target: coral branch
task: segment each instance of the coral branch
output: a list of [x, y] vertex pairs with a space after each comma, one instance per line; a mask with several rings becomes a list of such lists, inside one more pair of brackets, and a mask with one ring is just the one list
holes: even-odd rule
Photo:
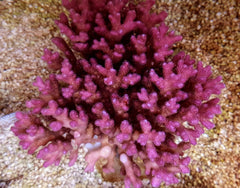
[[59, 19], [54, 22], [66, 38], [56, 37], [51, 40], [61, 52], [54, 52], [45, 48], [42, 58], [54, 72], [47, 80], [37, 77], [33, 85], [39, 88], [40, 94], [38, 98], [27, 101], [26, 106], [31, 110], [27, 113], [17, 112], [15, 116], [18, 120], [11, 129], [20, 140], [20, 145], [31, 154], [39, 150], [37, 157], [44, 160], [44, 167], [54, 164], [58, 166], [63, 155], [68, 154], [70, 166], [74, 164], [78, 157], [78, 149], [83, 145], [89, 149], [85, 157], [87, 164], [85, 172], [93, 171], [96, 164], [99, 160], [107, 163], [102, 167], [104, 173], [111, 173], [115, 171], [116, 161], [119, 161], [126, 188], [134, 187], [138, 188], [142, 186], [141, 177], [147, 178], [153, 187], [159, 187], [164, 181], [166, 185], [178, 183], [177, 173], [189, 173], [188, 165], [190, 161], [190, 157], [184, 157], [184, 151], [197, 143], [197, 139], [204, 131], [204, 127], [210, 129], [215, 126], [212, 121], [215, 115], [221, 113], [218, 96], [224, 87], [221, 76], [214, 78], [210, 66], [204, 67], [202, 62], [197, 63], [183, 52], [174, 52], [173, 45], [182, 39], [167, 27], [164, 22], [167, 15], [165, 12], [156, 13], [151, 9], [156, 4], [154, 0], [135, 1], [131, 0], [62, 0], [62, 4], [69, 13], [61, 13]]

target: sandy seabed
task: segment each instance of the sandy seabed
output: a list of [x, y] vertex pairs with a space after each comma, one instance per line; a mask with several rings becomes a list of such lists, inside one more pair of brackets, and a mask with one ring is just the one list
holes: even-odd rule
[[[73, 167], [67, 167], [67, 159], [63, 159], [60, 165], [46, 168], [42, 168], [42, 162], [21, 149], [17, 139], [9, 129], [15, 120], [13, 113], [19, 110], [25, 110], [25, 101], [38, 95], [37, 89], [31, 85], [37, 76], [47, 77], [49, 73], [45, 64], [41, 59], [45, 47], [55, 48], [50, 39], [54, 36], [60, 35], [53, 22], [63, 10], [60, 0], [2, 0], [0, 4], [0, 128], [0, 187], [14, 187], [25, 188], [39, 187], [43, 188], [48, 187], [104, 187], [124, 187], [121, 182], [110, 183], [103, 180], [98, 172], [88, 173], [84, 172], [85, 163], [83, 157], [85, 153], [85, 149], [79, 150], [79, 159]], [[190, 166], [191, 174], [182, 175], [180, 183], [167, 187], [188, 188], [208, 188], [234, 188], [240, 187], [240, 65], [240, 0], [157, 0], [156, 11], [166, 10], [169, 14], [166, 21], [170, 28], [183, 36], [183, 41], [177, 44], [176, 48], [183, 50], [193, 58], [199, 61], [203, 61], [205, 65], [211, 65], [215, 76], [222, 75], [226, 87], [223, 91], [221, 97], [222, 114], [215, 117], [213, 122], [217, 125], [213, 130], [208, 131], [199, 138], [198, 144], [187, 151], [192, 160]], [[145, 187], [150, 187], [146, 180]]]

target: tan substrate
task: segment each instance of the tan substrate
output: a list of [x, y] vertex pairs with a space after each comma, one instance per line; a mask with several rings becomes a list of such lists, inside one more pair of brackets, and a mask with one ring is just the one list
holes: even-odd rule
[[[194, 58], [212, 66], [215, 75], [222, 75], [226, 88], [221, 96], [221, 102], [223, 113], [215, 118], [216, 128], [205, 133], [199, 140], [197, 145], [191, 148], [188, 152], [192, 159], [190, 175], [183, 175], [180, 183], [170, 187], [221, 187], [225, 188], [240, 187], [240, 151], [239, 147], [240, 141], [240, 27], [240, 4], [238, 0], [217, 1], [195, 0], [160, 0], [157, 5], [157, 10], [167, 10], [169, 14], [167, 21], [169, 26], [184, 37], [183, 41], [175, 46], [179, 49], [184, 50]], [[0, 114], [5, 115], [16, 111], [25, 109], [25, 101], [37, 95], [37, 90], [31, 85], [37, 76], [47, 77], [49, 73], [44, 62], [40, 58], [45, 47], [55, 48], [51, 43], [50, 39], [58, 33], [53, 21], [63, 9], [60, 5], [60, 0], [2, 0], [0, 4]], [[42, 163], [33, 156], [29, 155], [18, 146], [18, 139], [9, 131], [12, 115], [0, 120], [0, 187], [6, 186], [13, 187], [108, 187], [119, 187], [121, 183], [112, 184], [103, 181], [98, 173], [84, 173], [83, 169], [85, 165], [83, 158], [84, 150], [79, 151], [80, 155], [77, 163], [72, 167], [68, 167], [65, 160], [57, 167], [41, 168]]]

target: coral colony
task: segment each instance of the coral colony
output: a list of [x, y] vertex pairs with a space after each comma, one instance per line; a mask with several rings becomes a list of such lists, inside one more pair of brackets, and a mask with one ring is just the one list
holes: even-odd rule
[[173, 31], [168, 31], [168, 27], [163, 23], [167, 15], [164, 11], [156, 15], [151, 9], [155, 2], [154, 0], [146, 0], [139, 3], [129, 0], [62, 0], [62, 4], [69, 12], [69, 17], [62, 13], [56, 23], [62, 34], [66, 35], [69, 41], [67, 42], [61, 37], [52, 38], [52, 42], [58, 47], [60, 53], [45, 49], [42, 59], [47, 62], [49, 68], [57, 71], [44, 81], [38, 76], [33, 85], [39, 88], [40, 93], [39, 98], [27, 101], [26, 106], [30, 109], [29, 112], [17, 112], [16, 116], [18, 120], [11, 129], [20, 140], [20, 145], [31, 154], [38, 151], [37, 158], [44, 160], [44, 167], [54, 164], [58, 166], [63, 155], [69, 155], [69, 166], [73, 165], [78, 157], [78, 148], [83, 145], [91, 144], [96, 146], [88, 151], [85, 157], [87, 164], [85, 171], [92, 172], [97, 161], [105, 159], [106, 163], [102, 168], [104, 173], [111, 173], [115, 171], [114, 161], [118, 160], [121, 167], [121, 172], [124, 176], [125, 187], [141, 187], [143, 178], [149, 179], [153, 187], [157, 187], [164, 181], [166, 185], [178, 183], [177, 173], [189, 173], [188, 165], [191, 158], [183, 156], [185, 150], [196, 144], [196, 140], [204, 131], [203, 126], [210, 130], [215, 126], [211, 121], [215, 114], [220, 114], [219, 99], [211, 96], [213, 94], [219, 95], [224, 85], [221, 81], [221, 77], [213, 78], [210, 66], [203, 67], [202, 61], [197, 63], [183, 52], [175, 53], [171, 48], [174, 43], [181, 40], [182, 36], [176, 36]]

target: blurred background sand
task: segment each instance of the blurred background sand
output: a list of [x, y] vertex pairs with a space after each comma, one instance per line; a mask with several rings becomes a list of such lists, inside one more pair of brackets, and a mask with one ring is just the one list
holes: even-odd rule
[[[214, 75], [222, 75], [226, 87], [221, 96], [222, 114], [213, 119], [217, 127], [201, 136], [197, 145], [191, 148], [188, 152], [192, 159], [190, 167], [192, 172], [188, 175], [182, 175], [180, 183], [171, 187], [199, 187], [222, 188], [240, 187], [240, 80], [240, 0], [234, 0], [157, 0], [156, 11], [166, 10], [169, 14], [166, 21], [170, 28], [183, 36], [184, 40], [175, 46], [177, 50], [183, 50], [193, 58], [199, 61], [203, 61], [205, 65], [211, 65]], [[14, 112], [18, 110], [25, 110], [25, 101], [38, 95], [38, 90], [31, 85], [37, 76], [47, 77], [49, 72], [41, 58], [45, 47], [56, 49], [49, 39], [60, 34], [54, 24], [54, 21], [63, 10], [60, 0], [2, 0], [0, 4], [0, 117]], [[0, 187], [100, 187], [119, 187], [123, 186], [120, 182], [110, 183], [103, 180], [98, 172], [88, 173], [83, 172], [85, 164], [83, 158], [84, 150], [79, 151], [79, 161], [72, 167], [68, 167], [65, 158], [59, 167], [41, 168], [42, 162], [21, 149], [18, 145], [18, 140], [9, 130], [15, 118], [11, 115], [0, 119], [0, 160]]]

